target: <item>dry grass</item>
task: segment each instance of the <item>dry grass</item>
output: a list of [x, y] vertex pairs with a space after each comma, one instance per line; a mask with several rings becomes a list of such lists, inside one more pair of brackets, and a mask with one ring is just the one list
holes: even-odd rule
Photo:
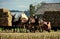
[[0, 39], [60, 39], [60, 32], [52, 32], [48, 33], [48, 32], [39, 33], [35, 32], [37, 33], [0, 33]]

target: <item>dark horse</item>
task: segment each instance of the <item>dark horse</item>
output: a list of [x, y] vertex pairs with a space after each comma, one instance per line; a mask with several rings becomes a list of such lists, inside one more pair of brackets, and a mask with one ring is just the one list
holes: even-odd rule
[[20, 16], [17, 21], [14, 21], [15, 19], [16, 14], [15, 14], [13, 15], [12, 16], [12, 28], [14, 28], [14, 32], [15, 32], [15, 28], [20, 28], [21, 24]]
[[20, 21], [20, 19], [16, 20], [18, 21], [13, 21], [15, 20], [15, 16], [17, 14], [15, 14], [13, 15], [12, 16], [12, 26], [17, 26], [17, 25]]

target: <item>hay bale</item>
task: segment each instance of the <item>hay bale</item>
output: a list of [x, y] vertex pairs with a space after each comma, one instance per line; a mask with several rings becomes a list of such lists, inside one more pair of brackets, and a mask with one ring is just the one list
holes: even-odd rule
[[10, 11], [6, 9], [0, 9], [0, 26], [12, 26], [12, 22], [11, 24], [12, 20], [12, 17]]

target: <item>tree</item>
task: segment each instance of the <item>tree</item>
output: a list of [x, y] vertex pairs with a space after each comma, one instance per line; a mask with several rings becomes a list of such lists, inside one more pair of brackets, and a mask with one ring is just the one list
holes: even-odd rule
[[34, 7], [31, 3], [30, 8], [30, 16], [32, 17], [35, 12], [35, 5]]

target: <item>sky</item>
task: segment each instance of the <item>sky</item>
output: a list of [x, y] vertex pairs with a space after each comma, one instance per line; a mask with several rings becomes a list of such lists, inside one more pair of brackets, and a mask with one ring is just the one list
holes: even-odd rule
[[60, 3], [60, 0], [0, 0], [0, 8], [6, 8], [12, 10], [17, 10], [24, 11], [29, 9], [29, 5], [32, 4], [37, 4], [43, 1], [48, 2], [48, 3], [51, 2], [51, 3], [55, 2], [59, 3], [58, 2]]

